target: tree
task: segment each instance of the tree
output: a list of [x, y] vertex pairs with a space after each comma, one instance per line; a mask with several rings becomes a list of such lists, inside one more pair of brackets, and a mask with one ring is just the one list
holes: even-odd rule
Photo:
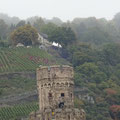
[[7, 37], [6, 33], [7, 35], [8, 25], [3, 21], [5, 20], [0, 19], [0, 38], [1, 40], [6, 38]]
[[67, 45], [72, 43], [72, 42], [76, 41], [76, 37], [75, 34], [70, 27], [58, 27], [51, 33], [52, 34], [48, 36], [50, 41], [58, 43], [62, 45], [62, 47], [68, 46]]
[[120, 120], [120, 105], [112, 105], [110, 108], [110, 113], [111, 117], [115, 120]]
[[2, 87], [0, 90], [0, 97], [2, 95], [3, 91]]
[[38, 34], [37, 30], [33, 27], [29, 25], [24, 25], [26, 26], [20, 27], [11, 33], [11, 38], [13, 45], [18, 45], [16, 44], [21, 43], [24, 44], [25, 46], [29, 45], [32, 45], [33, 43], [33, 45], [38, 43]]
[[95, 73], [92, 77], [92, 79], [97, 83], [101, 83], [102, 81], [106, 81], [107, 79], [107, 77], [105, 73], [101, 72], [99, 72]]
[[55, 17], [54, 16], [50, 22], [56, 25], [61, 26], [63, 22], [62, 21], [60, 18]]
[[95, 63], [86, 63], [88, 62], [85, 63], [80, 66], [76, 67], [76, 70], [81, 73], [87, 75], [85, 76], [91, 77], [96, 74], [99, 70], [98, 66], [95, 65]]
[[38, 33], [39, 31], [40, 33], [42, 28], [45, 24], [42, 18], [38, 18], [34, 23], [34, 25], [33, 26], [37, 29]]
[[74, 52], [72, 61], [74, 66], [76, 66], [82, 64], [86, 62], [92, 62], [93, 61], [91, 56], [83, 52], [81, 52], [77, 51], [79, 52]]
[[[98, 79], [100, 77], [98, 73], [99, 73], [99, 67], [95, 65], [95, 63], [87, 63], [87, 62], [79, 66], [76, 67], [76, 72], [80, 74], [83, 80], [84, 79], [84, 81], [86, 81], [86, 82], [95, 82], [96, 79]], [[102, 77], [100, 79], [101, 80]], [[98, 74], [98, 75], [97, 75]], [[95, 78], [94, 77], [95, 77]], [[94, 78], [94, 79], [93, 78]]]
[[104, 46], [102, 52], [102, 56], [104, 56], [103, 61], [104, 62], [107, 64], [114, 66], [120, 63], [120, 53], [119, 55], [120, 51], [120, 44], [118, 43], [111, 43], [113, 44], [108, 44]]
[[113, 20], [115, 24], [116, 28], [118, 28], [119, 32], [120, 30], [120, 12], [115, 15]]
[[21, 20], [16, 26], [16, 28], [20, 27], [25, 25], [27, 23], [23, 20]]
[[9, 28], [9, 31], [12, 32], [16, 29], [16, 25], [12, 24], [11, 24]]
[[48, 36], [52, 34], [52, 33], [57, 27], [58, 26], [52, 23], [47, 23], [49, 24], [46, 24], [42, 27], [41, 32], [42, 32], [48, 35]]
[[111, 34], [109, 34], [103, 30], [102, 30], [98, 27], [91, 27], [93, 28], [88, 28], [83, 34], [81, 38], [81, 41], [86, 42], [92, 43], [98, 45], [102, 45], [104, 43], [111, 42], [112, 41], [112, 37], [109, 35]]

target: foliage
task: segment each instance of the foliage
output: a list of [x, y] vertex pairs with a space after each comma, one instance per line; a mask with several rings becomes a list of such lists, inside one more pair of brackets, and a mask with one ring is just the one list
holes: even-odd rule
[[[85, 18], [75, 18], [72, 22], [63, 23], [58, 19], [51, 20], [47, 20], [37, 17], [30, 18], [28, 21], [39, 31], [37, 32], [42, 32], [48, 34], [49, 41], [54, 41], [62, 45], [63, 48], [59, 51], [61, 55], [69, 61], [74, 66], [75, 74], [75, 85], [82, 89], [87, 89], [87, 94], [94, 99], [94, 104], [86, 100], [80, 100], [77, 98], [75, 98], [75, 106], [80, 108], [82, 106], [85, 110], [87, 114], [87, 120], [111, 120], [110, 114], [114, 117], [114, 115], [111, 111], [109, 115], [109, 109], [113, 111], [117, 111], [115, 115], [119, 116], [119, 110], [117, 109], [120, 104], [120, 13], [117, 13], [111, 22], [104, 19], [96, 19], [95, 17]], [[6, 72], [25, 71], [33, 71], [41, 64], [43, 65], [56, 64], [56, 59], [52, 59], [53, 56], [36, 48], [29, 49], [23, 48], [14, 48], [10, 49], [0, 49], [0, 72], [2, 73]], [[11, 82], [13, 86], [9, 88], [14, 88], [16, 86], [15, 82], [25, 87], [22, 89], [31, 90], [29, 86], [35, 87], [35, 80], [25, 79], [25, 83], [23, 78], [12, 78], [13, 82], [5, 79], [4, 81], [2, 78], [0, 85], [6, 85], [5, 81], [11, 85], [10, 82]], [[25, 24], [20, 21], [19, 24], [17, 20], [17, 26], [15, 22], [9, 26], [5, 27], [6, 22], [0, 22], [3, 24], [4, 23], [4, 29], [1, 27], [3, 29], [2, 33], [2, 37], [1, 39], [5, 39], [18, 25], [22, 26]], [[24, 37], [24, 41], [21, 42], [26, 45], [32, 44], [33, 41], [30, 39], [26, 42], [26, 35], [22, 36], [22, 41]], [[2, 88], [1, 96], [3, 92], [4, 93], [9, 94], [4, 90], [7, 90]], [[1, 41], [1, 47], [6, 47], [2, 44], [6, 42]], [[21, 41], [15, 41], [15, 45]], [[57, 54], [52, 52], [53, 55]], [[5, 38], [3, 38], [3, 35], [5, 35]], [[7, 84], [8, 88], [10, 86]], [[9, 90], [11, 93], [10, 89], [6, 89]], [[21, 80], [22, 82], [18, 81]]]
[[42, 28], [45, 24], [42, 18], [38, 18], [34, 23], [34, 25], [33, 25], [37, 30], [40, 34]]
[[32, 45], [33, 43], [33, 45], [38, 43], [38, 34], [36, 30], [36, 29], [29, 25], [25, 25], [25, 26], [20, 27], [11, 33], [11, 38], [13, 45], [18, 45], [16, 44], [21, 43], [25, 45], [25, 46], [30, 45]]
[[75, 97], [74, 102], [75, 107], [80, 109], [83, 104], [84, 106], [84, 102], [81, 100], [80, 100], [76, 97]]
[[98, 29], [100, 28], [94, 27], [96, 28], [91, 28], [87, 30], [86, 31], [82, 36], [81, 39], [81, 41], [86, 42], [93, 43], [97, 45], [99, 45], [106, 42], [111, 42], [111, 36], [107, 33], [102, 30]]
[[8, 25], [3, 21], [5, 20], [0, 19], [0, 40], [6, 39], [7, 35]]
[[120, 48], [119, 50], [120, 44], [116, 43], [107, 44], [99, 48], [95, 48], [87, 44], [83, 43], [78, 43], [80, 44], [73, 44], [67, 47], [66, 50], [68, 53], [68, 57], [67, 59], [74, 65], [75, 73], [75, 85], [80, 88], [84, 89], [84, 88], [88, 89], [88, 90], [87, 94], [93, 97], [95, 104], [87, 102], [89, 101], [83, 100], [83, 104], [81, 105], [78, 103], [82, 100], [79, 100], [75, 103], [79, 105], [77, 106], [81, 106], [86, 109], [87, 115], [87, 120], [103, 120], [110, 119], [109, 108], [111, 105], [115, 104], [119, 105], [120, 103], [119, 101], [120, 97], [120, 89], [119, 84], [120, 86], [119, 77], [119, 69], [120, 71], [119, 61], [120, 55], [119, 57]]
[[3, 89], [1, 87], [0, 92], [0, 97], [3, 93]]
[[76, 43], [75, 45], [69, 45], [67, 48], [68, 55], [68, 59], [71, 61], [74, 66], [78, 66], [85, 63], [86, 62], [92, 62], [93, 60], [93, 56], [91, 56], [92, 54], [91, 53], [93, 52], [91, 46], [88, 44], [82, 43], [78, 44], [80, 43]]
[[51, 34], [49, 35], [49, 39], [50, 41], [55, 42], [61, 44], [63, 48], [67, 45], [72, 43], [76, 41], [76, 38], [74, 33], [70, 27], [69, 28], [65, 27], [57, 27], [57, 28], [53, 30]]
[[27, 23], [23, 20], [21, 20], [21, 22], [20, 20], [16, 26], [16, 28], [20, 27], [25, 25]]
[[41, 29], [41, 33], [42, 32], [48, 35], [49, 36], [56, 30], [58, 26], [52, 23], [47, 23], [49, 24], [45, 24]]
[[110, 113], [112, 118], [118, 120], [120, 119], [120, 105], [112, 105], [110, 108]]
[[112, 95], [114, 95], [118, 93], [114, 90], [109, 88], [105, 90], [107, 93], [107, 94]]

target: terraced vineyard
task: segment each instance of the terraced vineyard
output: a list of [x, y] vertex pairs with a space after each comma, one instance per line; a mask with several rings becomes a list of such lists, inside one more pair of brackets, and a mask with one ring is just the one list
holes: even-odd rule
[[0, 73], [9, 72], [27, 71], [35, 71], [36, 68], [40, 65], [45, 65], [56, 64], [56, 61], [53, 56], [44, 51], [43, 51], [38, 48], [6, 48], [8, 49], [4, 49], [0, 50]]
[[[39, 65], [43, 65], [62, 64], [67, 64], [67, 61], [61, 58], [57, 52], [52, 49], [49, 50], [49, 53], [38, 48], [32, 47], [34, 48], [28, 48], [20, 47], [18, 48], [1, 48], [0, 51], [0, 99], [10, 95], [15, 97], [17, 100], [18, 95], [21, 94], [28, 92], [34, 91], [37, 88], [36, 83], [35, 73], [36, 69]], [[1, 107], [0, 105], [0, 120], [16, 120], [23, 117], [28, 117], [30, 112], [38, 110], [38, 104], [34, 103], [33, 102], [37, 99], [31, 98], [30, 102], [31, 101], [33, 103], [29, 103], [29, 100], [27, 102], [27, 99], [23, 99], [24, 102], [23, 106], [21, 101], [18, 102], [19, 104], [14, 106], [17, 102], [15, 101], [16, 103], [8, 102], [4, 102], [1, 104], [7, 106], [5, 107]]]
[[15, 120], [19, 118], [26, 117], [28, 117], [31, 112], [33, 111], [37, 111], [39, 108], [38, 104], [36, 103], [29, 103], [31, 104], [27, 104], [23, 105], [25, 104], [20, 105], [16, 105], [11, 107], [4, 107], [0, 108], [0, 120]]

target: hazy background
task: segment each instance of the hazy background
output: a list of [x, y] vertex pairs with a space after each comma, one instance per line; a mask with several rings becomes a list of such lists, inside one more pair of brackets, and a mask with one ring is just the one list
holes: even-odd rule
[[98, 18], [102, 18], [104, 17], [107, 19], [112, 19], [114, 15], [120, 11], [120, 1], [118, 0], [0, 0], [0, 13], [6, 13], [10, 15], [11, 16], [17, 16], [21, 18], [21, 19], [25, 19], [31, 16], [39, 16], [47, 18], [58, 17], [62, 19], [63, 21], [70, 20], [71, 20], [76, 17], [87, 17], [94, 16]]

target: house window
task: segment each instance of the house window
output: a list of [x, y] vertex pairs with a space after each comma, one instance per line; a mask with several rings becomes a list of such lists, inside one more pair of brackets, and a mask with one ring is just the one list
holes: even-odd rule
[[65, 96], [64, 93], [61, 93], [61, 97], [64, 97]]

